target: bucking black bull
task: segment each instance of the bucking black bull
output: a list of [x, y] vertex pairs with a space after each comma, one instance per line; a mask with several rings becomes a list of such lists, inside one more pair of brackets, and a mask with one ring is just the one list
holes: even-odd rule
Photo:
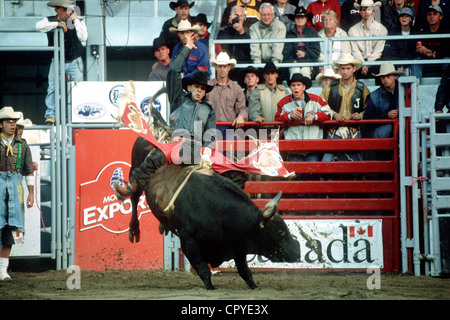
[[[299, 243], [291, 235], [284, 221], [277, 212], [277, 206], [281, 196], [281, 192], [261, 210], [257, 207], [246, 193], [231, 181], [209, 170], [200, 170], [193, 172], [177, 196], [172, 210], [164, 211], [178, 188], [192, 168], [192, 166], [163, 165], [152, 176], [145, 189], [138, 190], [131, 195], [132, 209], [132, 217], [130, 223], [129, 240], [138, 242], [140, 238], [139, 223], [137, 215], [137, 206], [141, 193], [145, 191], [146, 200], [155, 217], [159, 220], [166, 230], [170, 230], [180, 237], [181, 249], [208, 289], [214, 289], [211, 280], [211, 274], [208, 264], [215, 268], [225, 261], [234, 259], [240, 275], [252, 290], [256, 286], [246, 260], [246, 254], [256, 254], [263, 255], [275, 262], [296, 262], [300, 257]], [[138, 137], [132, 149], [132, 165], [130, 173], [143, 162], [151, 148], [145, 139]]]

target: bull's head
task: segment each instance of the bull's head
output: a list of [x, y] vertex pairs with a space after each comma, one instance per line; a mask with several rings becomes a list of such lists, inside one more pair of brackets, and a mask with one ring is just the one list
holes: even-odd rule
[[261, 254], [265, 256], [274, 262], [297, 262], [300, 258], [300, 246], [298, 241], [293, 238], [285, 222], [277, 212], [278, 204], [283, 193], [280, 191], [275, 198], [268, 202], [262, 211], [262, 218], [260, 222], [260, 226], [262, 230], [263, 239], [262, 243]]

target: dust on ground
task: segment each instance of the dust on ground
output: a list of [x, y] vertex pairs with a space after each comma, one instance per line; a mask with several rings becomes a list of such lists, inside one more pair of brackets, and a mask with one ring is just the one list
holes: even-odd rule
[[[380, 289], [368, 289], [367, 282], [371, 274], [342, 272], [299, 271], [253, 272], [254, 279], [259, 288], [251, 291], [236, 272], [223, 272], [213, 275], [212, 281], [217, 290], [207, 291], [198, 276], [190, 272], [180, 271], [123, 271], [113, 270], [101, 272], [80, 270], [80, 289], [69, 289], [67, 284], [70, 274], [63, 270], [51, 270], [42, 272], [26, 272], [14, 273], [15, 277], [12, 281], [0, 282], [0, 299], [55, 300], [149, 300], [248, 300], [400, 300], [450, 300], [450, 279], [400, 274], [381, 274]], [[72, 287], [76, 282], [69, 280]]]

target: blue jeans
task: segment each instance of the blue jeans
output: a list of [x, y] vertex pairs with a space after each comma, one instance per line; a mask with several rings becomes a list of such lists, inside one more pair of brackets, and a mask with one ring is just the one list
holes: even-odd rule
[[[47, 95], [45, 101], [47, 108], [45, 115], [45, 119], [51, 116], [55, 116], [55, 69], [53, 58], [49, 69], [48, 80], [48, 84]], [[65, 74], [69, 77], [71, 81], [83, 81], [83, 68], [84, 68], [82, 59], [79, 58], [65, 64]]]
[[24, 197], [22, 185], [22, 176], [20, 173], [0, 172], [0, 230], [4, 228], [7, 224], [12, 227], [17, 227], [20, 231], [24, 232]]

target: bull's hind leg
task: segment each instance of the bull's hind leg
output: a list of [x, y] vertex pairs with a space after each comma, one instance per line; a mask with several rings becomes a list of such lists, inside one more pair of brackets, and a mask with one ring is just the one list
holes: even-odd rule
[[203, 282], [207, 290], [213, 290], [216, 288], [212, 285], [211, 278], [211, 273], [210, 269], [208, 265], [201, 257], [201, 252], [199, 247], [192, 241], [187, 241], [180, 237], [181, 243], [181, 248], [184, 254]]
[[129, 240], [132, 244], [135, 240], [136, 243], [140, 241], [140, 232], [138, 214], [138, 204], [143, 191], [141, 188], [137, 188], [139, 189], [137, 190], [130, 195], [130, 197], [132, 208], [132, 214], [131, 219], [129, 225]]
[[242, 255], [237, 255], [234, 259], [238, 272], [242, 279], [246, 282], [250, 289], [254, 289], [258, 287], [257, 286], [253, 279], [251, 271], [248, 266], [246, 259], [246, 255], [244, 254]]

